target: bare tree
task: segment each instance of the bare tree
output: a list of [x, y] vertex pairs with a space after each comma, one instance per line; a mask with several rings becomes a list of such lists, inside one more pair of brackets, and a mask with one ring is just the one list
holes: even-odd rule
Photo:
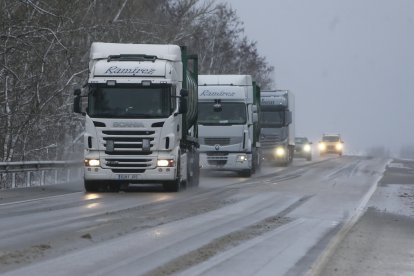
[[252, 74], [262, 86], [266, 87], [272, 84], [271, 74], [274, 70], [257, 51], [256, 44], [245, 37], [242, 23], [234, 11], [222, 4], [217, 4], [213, 1], [189, 0], [93, 0], [89, 1], [79, 0], [70, 1], [60, 0], [0, 0], [0, 129], [0, 155], [2, 161], [62, 159], [71, 154], [70, 158], [74, 158], [74, 141], [78, 141], [82, 130], [82, 118], [72, 114], [73, 87], [85, 84], [88, 69], [88, 52], [92, 41], [131, 43], [171, 43], [189, 46], [190, 51], [200, 56], [200, 72], [210, 74]]

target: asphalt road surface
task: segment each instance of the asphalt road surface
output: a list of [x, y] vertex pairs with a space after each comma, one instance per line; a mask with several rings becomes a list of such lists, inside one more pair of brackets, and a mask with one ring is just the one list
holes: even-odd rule
[[386, 167], [390, 160], [364, 157], [342, 156], [330, 156], [309, 162], [297, 158], [291, 166], [283, 168], [268, 165], [251, 178], [242, 178], [231, 172], [203, 172], [200, 186], [177, 193], [166, 193], [157, 185], [138, 186], [119, 193], [84, 193], [80, 181], [64, 185], [9, 190], [0, 192], [0, 273], [8, 275], [168, 275], [328, 275], [360, 275], [366, 274], [401, 275], [413, 273], [413, 193], [413, 163], [408, 161], [395, 161]]

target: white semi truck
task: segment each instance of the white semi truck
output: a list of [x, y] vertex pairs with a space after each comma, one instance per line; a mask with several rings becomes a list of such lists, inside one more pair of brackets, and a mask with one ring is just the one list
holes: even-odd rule
[[[83, 89], [75, 89], [74, 112], [85, 114], [84, 155], [85, 162], [84, 179], [85, 190], [93, 192], [105, 189], [116, 191], [122, 186], [131, 183], [161, 183], [167, 191], [177, 191], [185, 185], [198, 185], [199, 169], [197, 130], [197, 93], [198, 67], [197, 56], [187, 55], [185, 47], [173, 45], [130, 44], [103, 43], [97, 42], [90, 45], [89, 78]], [[82, 107], [82, 98], [87, 98], [86, 113]]]
[[262, 148], [264, 158], [279, 165], [285, 166], [292, 162], [295, 145], [295, 111], [294, 94], [288, 90], [275, 90], [271, 91], [261, 91], [261, 119], [260, 123], [261, 127], [260, 141]]
[[259, 129], [260, 99], [260, 89], [252, 79], [251, 75], [199, 75], [199, 105], [198, 124], [200, 147], [200, 164], [202, 169], [211, 170], [221, 170], [236, 171], [243, 176], [249, 176], [259, 168], [261, 159], [259, 137], [260, 127]]

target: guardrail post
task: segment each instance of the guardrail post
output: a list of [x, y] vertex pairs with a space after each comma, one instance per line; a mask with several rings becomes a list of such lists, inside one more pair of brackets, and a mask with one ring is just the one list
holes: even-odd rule
[[26, 174], [26, 187], [30, 187], [31, 179], [31, 173], [29, 170]]
[[16, 188], [16, 173], [12, 173], [12, 188]]
[[41, 186], [45, 185], [45, 170], [42, 170], [41, 173], [41, 177], [40, 184]]
[[67, 167], [66, 184], [67, 182], [68, 184], [70, 177], [70, 167]]
[[53, 184], [57, 184], [58, 180], [58, 169], [56, 169], [55, 172], [55, 183]]

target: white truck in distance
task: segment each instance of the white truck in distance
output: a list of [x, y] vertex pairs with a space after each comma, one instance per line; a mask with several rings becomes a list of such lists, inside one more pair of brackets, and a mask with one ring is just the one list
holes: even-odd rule
[[[161, 183], [167, 191], [177, 191], [184, 185], [198, 185], [199, 169], [197, 130], [196, 120], [197, 116], [197, 56], [187, 56], [185, 48], [173, 45], [129, 44], [105, 43], [93, 43], [90, 50], [89, 77], [85, 90], [75, 89], [74, 111], [85, 115], [84, 153], [85, 163], [84, 183], [86, 191], [98, 191], [104, 189], [116, 191], [122, 186], [131, 183]], [[87, 98], [86, 114], [82, 112], [81, 96]], [[188, 68], [190, 62], [192, 66], [191, 72]]]
[[265, 159], [272, 161], [279, 165], [285, 166], [292, 162], [295, 145], [295, 112], [294, 97], [293, 93], [288, 90], [275, 90], [271, 91], [261, 91], [261, 119], [260, 123], [261, 127], [260, 141]]
[[200, 147], [200, 164], [202, 169], [211, 170], [219, 170], [236, 171], [243, 176], [250, 176], [260, 165], [261, 156], [260, 154], [258, 117], [260, 109], [258, 107], [260, 100], [260, 89], [252, 80], [251, 75], [199, 75], [199, 106], [198, 123]]

